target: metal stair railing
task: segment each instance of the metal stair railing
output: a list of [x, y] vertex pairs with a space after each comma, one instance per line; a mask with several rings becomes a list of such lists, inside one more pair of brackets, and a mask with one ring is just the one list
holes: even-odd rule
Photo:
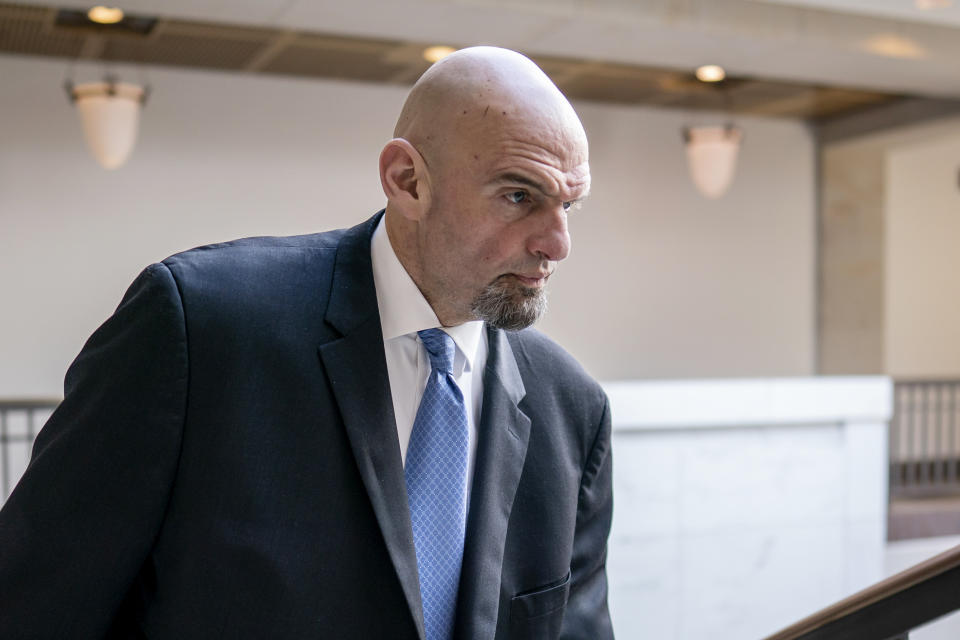
[[912, 630], [960, 608], [960, 545], [871, 586], [813, 614], [768, 637], [763, 640], [906, 640]]

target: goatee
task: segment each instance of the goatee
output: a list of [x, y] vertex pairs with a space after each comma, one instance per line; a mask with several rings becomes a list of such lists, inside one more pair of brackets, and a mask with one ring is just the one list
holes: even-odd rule
[[511, 331], [517, 331], [531, 326], [545, 313], [547, 306], [547, 299], [545, 287], [525, 287], [510, 276], [500, 276], [481, 291], [471, 304], [474, 317], [485, 322], [494, 327]]

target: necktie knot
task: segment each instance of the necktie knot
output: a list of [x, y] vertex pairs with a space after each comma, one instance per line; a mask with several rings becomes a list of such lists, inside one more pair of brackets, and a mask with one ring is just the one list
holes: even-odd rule
[[445, 332], [440, 329], [433, 328], [424, 330], [418, 331], [418, 335], [423, 343], [428, 353], [432, 368], [447, 373], [452, 373], [455, 350], [455, 344], [451, 337]]

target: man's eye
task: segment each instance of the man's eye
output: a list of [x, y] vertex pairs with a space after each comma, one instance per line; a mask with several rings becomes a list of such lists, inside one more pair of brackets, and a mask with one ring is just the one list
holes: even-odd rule
[[524, 191], [516, 191], [507, 194], [506, 198], [515, 204], [519, 204], [523, 202], [527, 197], [527, 193]]
[[573, 204], [572, 202], [563, 202], [562, 204], [564, 211], [569, 211], [571, 208]]

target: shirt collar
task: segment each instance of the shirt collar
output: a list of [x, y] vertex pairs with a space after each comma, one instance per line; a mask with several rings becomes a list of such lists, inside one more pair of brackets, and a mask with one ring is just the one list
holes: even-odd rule
[[383, 337], [387, 341], [403, 336], [415, 334], [419, 330], [431, 328], [441, 328], [453, 339], [458, 349], [464, 356], [466, 363], [465, 370], [472, 370], [482, 335], [483, 321], [472, 321], [449, 327], [442, 327], [435, 313], [399, 260], [390, 242], [385, 225], [386, 213], [378, 223], [371, 240], [371, 253], [374, 281]]

